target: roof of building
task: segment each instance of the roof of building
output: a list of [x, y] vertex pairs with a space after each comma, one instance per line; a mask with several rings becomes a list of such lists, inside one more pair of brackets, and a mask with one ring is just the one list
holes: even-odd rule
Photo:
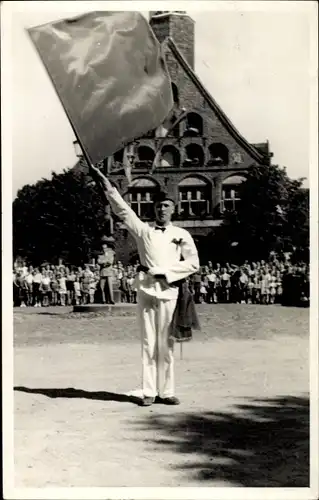
[[215, 100], [207, 90], [191, 67], [190, 66], [178, 48], [172, 37], [168, 37], [167, 44], [170, 49], [189, 77], [193, 82], [201, 93], [205, 98], [207, 102], [214, 111], [222, 123], [229, 132], [246, 151], [259, 163], [268, 163], [268, 155], [263, 153], [250, 143], [242, 136], [219, 106]]

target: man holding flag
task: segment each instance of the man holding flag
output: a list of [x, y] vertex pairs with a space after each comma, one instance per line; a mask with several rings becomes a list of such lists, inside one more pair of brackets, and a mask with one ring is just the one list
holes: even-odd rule
[[194, 312], [187, 306], [191, 303], [189, 295], [177, 305], [183, 289], [178, 283], [197, 270], [199, 266], [198, 254], [193, 239], [187, 231], [170, 224], [175, 208], [174, 201], [162, 192], [155, 201], [156, 227], [152, 227], [140, 220], [105, 176], [94, 165], [124, 147], [124, 168], [130, 184], [131, 178], [131, 168], [129, 143], [161, 125], [169, 116], [173, 107], [173, 98], [171, 84], [161, 47], [151, 28], [142, 15], [136, 12], [93, 12], [75, 18], [51, 23], [30, 29], [29, 34], [46, 68], [70, 122], [92, 175], [115, 213], [124, 223], [136, 240], [140, 257], [141, 267], [136, 282], [139, 297], [138, 306], [142, 337], [143, 393], [143, 406], [150, 406], [158, 395], [163, 403], [174, 405], [180, 402], [175, 396], [173, 346], [173, 338], [177, 332], [189, 339], [191, 327], [198, 327]]
[[[136, 241], [141, 265], [135, 283], [138, 295], [138, 312], [142, 341], [142, 372], [143, 406], [149, 406], [155, 402], [156, 396], [163, 404], [176, 405], [180, 402], [175, 396], [173, 347], [175, 334], [173, 326], [173, 318], [180, 290], [180, 282], [198, 270], [199, 264], [197, 249], [189, 232], [172, 224], [171, 219], [175, 209], [175, 201], [164, 192], [159, 192], [155, 198], [154, 203], [156, 223], [155, 228], [141, 221], [136, 214], [107, 179], [99, 170], [95, 169], [96, 177], [100, 183], [107, 199], [115, 213], [123, 222]], [[194, 326], [193, 318], [189, 317], [190, 326]]]

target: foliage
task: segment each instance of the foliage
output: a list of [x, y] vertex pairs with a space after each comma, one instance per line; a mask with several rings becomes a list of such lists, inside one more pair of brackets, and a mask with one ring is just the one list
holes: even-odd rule
[[301, 187], [303, 179], [293, 180], [288, 177], [286, 169], [275, 166], [266, 167], [252, 167], [247, 174], [247, 181], [241, 184], [239, 188], [239, 195], [241, 200], [236, 213], [228, 213], [225, 218], [225, 223], [228, 227], [229, 245], [233, 241], [238, 242], [238, 253], [248, 258], [268, 258], [270, 252], [274, 251], [278, 253], [296, 251], [304, 258], [308, 255], [309, 239], [309, 191]]
[[[57, 174], [53, 173], [51, 179], [43, 179], [33, 185], [26, 185], [18, 193], [13, 205], [13, 237], [14, 257], [21, 256], [34, 263], [40, 263], [45, 260], [56, 263], [59, 257], [70, 263], [82, 263], [95, 254], [99, 247], [102, 235], [108, 232], [104, 205], [101, 195], [86, 173], [86, 169], [80, 167]], [[268, 258], [271, 250], [278, 253], [295, 250], [295, 259], [307, 260], [309, 248], [309, 191], [302, 188], [302, 179], [290, 180], [285, 169], [275, 166], [251, 167], [247, 175], [247, 180], [239, 188], [241, 200], [237, 212], [227, 213], [222, 227], [218, 228], [209, 235], [201, 255], [203, 261], [211, 260], [211, 249], [214, 248], [214, 260], [234, 262], [249, 259], [259, 259]]]
[[101, 198], [94, 184], [88, 182], [88, 176], [81, 170], [71, 169], [60, 174], [52, 173], [52, 179], [43, 179], [34, 185], [26, 185], [18, 193], [13, 203], [13, 241], [14, 255], [23, 255], [29, 262], [41, 263], [45, 260], [56, 262], [61, 258], [70, 263], [83, 263], [99, 245], [101, 236], [105, 231], [105, 210]]

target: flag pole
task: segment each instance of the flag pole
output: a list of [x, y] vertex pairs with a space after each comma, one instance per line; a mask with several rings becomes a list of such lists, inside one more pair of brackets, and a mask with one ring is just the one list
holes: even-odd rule
[[187, 116], [188, 112], [185, 108], [182, 108], [181, 113], [177, 119], [173, 122], [168, 130], [166, 130], [166, 134], [162, 137], [156, 152], [152, 165], [150, 173], [151, 174], [153, 173], [157, 165], [157, 163], [161, 154], [161, 151], [166, 139], [168, 135], [174, 128], [177, 125]]

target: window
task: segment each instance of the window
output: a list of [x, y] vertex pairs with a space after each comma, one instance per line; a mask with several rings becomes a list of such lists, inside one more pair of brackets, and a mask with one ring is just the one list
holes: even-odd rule
[[215, 143], [209, 146], [209, 151], [210, 155], [209, 164], [213, 166], [226, 165], [230, 164], [229, 163], [229, 153], [228, 148], [224, 145], [220, 143]]
[[240, 184], [246, 180], [243, 176], [231, 176], [225, 180], [222, 184], [221, 212], [230, 211], [235, 211], [238, 209], [240, 202]]
[[[173, 127], [168, 134], [169, 137], [177, 137], [177, 139], [180, 135], [180, 123], [179, 123]], [[169, 124], [170, 128], [173, 124], [177, 119], [178, 118], [174, 115], [173, 115], [170, 121], [170, 126]]]
[[173, 124], [176, 120], [177, 119], [176, 115], [172, 115], [172, 117], [168, 120], [167, 120], [158, 127], [155, 132], [155, 136], [158, 137], [167, 137], [165, 136], [172, 137], [180, 137], [180, 123], [179, 123], [173, 128], [171, 128]]
[[209, 199], [210, 201], [209, 186], [205, 181], [196, 177], [188, 177], [179, 183], [179, 198], [178, 211], [182, 218], [203, 217], [209, 213], [210, 204]]
[[129, 203], [131, 207], [140, 218], [145, 219], [150, 219], [154, 216], [153, 205], [153, 197], [157, 188], [157, 184], [150, 179], [144, 178], [140, 178], [133, 181], [129, 191]]
[[190, 144], [185, 148], [186, 150], [186, 159], [184, 165], [185, 166], [202, 166], [204, 162], [204, 152], [201, 146], [200, 146], [196, 144]]
[[138, 149], [137, 153], [138, 159], [134, 166], [142, 168], [145, 167], [151, 167], [155, 156], [155, 154], [152, 148], [147, 146], [140, 146]]
[[113, 157], [114, 159], [114, 163], [123, 163], [123, 161], [124, 149], [120, 149], [118, 152], [117, 150]]
[[160, 166], [163, 167], [178, 167], [180, 164], [180, 154], [178, 150], [178, 149], [173, 146], [165, 146], [162, 148], [161, 155]]
[[186, 130], [184, 134], [186, 136], [202, 136], [203, 134], [203, 121], [201, 116], [195, 113], [189, 113], [186, 118]]

